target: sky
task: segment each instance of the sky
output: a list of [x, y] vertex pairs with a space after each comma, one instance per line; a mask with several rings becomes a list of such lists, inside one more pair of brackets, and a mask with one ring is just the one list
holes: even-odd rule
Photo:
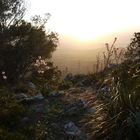
[[[46, 12], [51, 14], [51, 18], [49, 20], [46, 28], [52, 31], [57, 32], [60, 36], [60, 38], [67, 38], [76, 42], [82, 42], [86, 44], [86, 43], [95, 42], [99, 41], [107, 36], [112, 36], [112, 38], [115, 37], [120, 34], [124, 35], [120, 40], [125, 38], [125, 34], [123, 33], [131, 33], [139, 31], [140, 24], [140, 20], [139, 16], [140, 10], [139, 6], [140, 4], [140, 0], [29, 0], [27, 2], [27, 10], [25, 18], [28, 19], [32, 16], [35, 15], [39, 15], [43, 16]], [[63, 41], [67, 43], [62, 39], [62, 43]]]
[[77, 72], [78, 68], [78, 64], [80, 61], [83, 72], [88, 72], [87, 68], [91, 70], [94, 62], [99, 50], [101, 54], [105, 47], [105, 43], [111, 44], [116, 36], [117, 40], [116, 47], [126, 47], [130, 42], [130, 40], [133, 36], [134, 32], [138, 32], [140, 28], [140, 0], [27, 0], [27, 10], [25, 18], [29, 20], [31, 16], [38, 15], [42, 16], [46, 13], [52, 14], [46, 26], [46, 30], [57, 32], [59, 35], [59, 43], [57, 49], [53, 54], [53, 60], [58, 67], [62, 70], [66, 67], [73, 72]]

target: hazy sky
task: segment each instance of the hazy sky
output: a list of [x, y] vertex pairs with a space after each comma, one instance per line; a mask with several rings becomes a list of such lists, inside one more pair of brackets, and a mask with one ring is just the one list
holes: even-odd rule
[[48, 23], [48, 28], [59, 33], [62, 36], [68, 36], [76, 39], [82, 41], [98, 40], [98, 38], [107, 34], [114, 34], [119, 32], [120, 33], [138, 31], [138, 30], [140, 26], [140, 16], [139, 18], [140, 10], [140, 0], [28, 0], [28, 9], [26, 17], [27, 18], [36, 14], [38, 14], [42, 15], [49, 12], [52, 15]]
[[[112, 43], [114, 38], [116, 37], [118, 38], [116, 46], [124, 47], [130, 43], [130, 38], [132, 38], [134, 32], [138, 32], [140, 28], [140, 0], [27, 0], [27, 8], [28, 10], [26, 15], [26, 19], [28, 19], [32, 16], [37, 14], [42, 16], [46, 13], [50, 13], [51, 17], [48, 22], [47, 28], [58, 33], [59, 35], [59, 44], [57, 50], [53, 55], [53, 58], [56, 65], [63, 68], [68, 67], [72, 71], [78, 71], [77, 67], [79, 62], [81, 62], [81, 67], [83, 71], [88, 68], [92, 68], [93, 62], [97, 54], [97, 50], [101, 50], [101, 54], [105, 46], [104, 43]], [[97, 49], [95, 50], [88, 50], [89, 49]]]

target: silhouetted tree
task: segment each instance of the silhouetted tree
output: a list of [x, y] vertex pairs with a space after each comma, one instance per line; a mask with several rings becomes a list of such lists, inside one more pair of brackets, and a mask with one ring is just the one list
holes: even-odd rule
[[140, 61], [140, 33], [138, 32], [136, 33], [134, 33], [134, 37], [131, 39], [131, 43], [129, 45], [127, 49], [126, 56], [126, 57], [129, 62], [133, 61], [136, 62]]
[[[25, 14], [25, 9], [24, 2], [21, 0], [0, 0], [0, 72], [4, 71], [6, 75], [9, 82], [13, 82], [20, 78], [26, 71], [32, 63], [34, 61], [35, 61], [38, 56], [42, 56], [43, 58], [50, 57], [52, 52], [54, 51], [57, 46], [58, 40], [57, 34], [52, 32], [46, 33], [45, 29], [45, 25], [50, 15], [48, 14], [43, 20], [40, 16], [36, 16], [32, 18], [32, 22], [27, 22], [23, 20], [24, 12]], [[2, 76], [1, 79], [2, 81]]]

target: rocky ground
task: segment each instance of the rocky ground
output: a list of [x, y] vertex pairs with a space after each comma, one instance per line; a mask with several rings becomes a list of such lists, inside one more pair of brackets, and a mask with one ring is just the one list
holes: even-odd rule
[[[88, 118], [94, 117], [94, 115], [97, 111], [97, 102], [95, 92], [92, 88], [88, 87], [74, 87], [64, 91], [54, 92], [56, 91], [49, 93], [49, 95], [48, 96], [44, 98], [42, 94], [40, 93], [33, 97], [28, 97], [24, 94], [18, 94], [17, 99], [21, 102], [28, 106], [28, 109], [34, 113], [30, 116], [23, 118], [22, 123], [25, 124], [29, 122], [30, 121], [35, 122], [43, 120], [47, 120], [47, 125], [49, 129], [53, 130], [53, 139], [66, 140], [73, 140], [71, 139], [78, 140], [88, 140], [92, 139], [88, 133], [87, 128], [88, 127], [95, 127], [95, 126], [88, 124]], [[103, 119], [99, 117], [98, 119]], [[96, 126], [96, 121], [95, 124]]]
[[[54, 108], [54, 110], [50, 110], [53, 112], [51, 113], [56, 113], [57, 117], [53, 122], [53, 125], [56, 126], [57, 135], [59, 136], [59, 139], [71, 139], [82, 140], [86, 140], [90, 139], [88, 135], [84, 130], [84, 121], [83, 121], [86, 115], [86, 117], [93, 114], [97, 111], [96, 110], [93, 106], [95, 105], [93, 105], [96, 99], [96, 97], [92, 88], [87, 88], [79, 87], [77, 88], [71, 88], [65, 91], [62, 94], [58, 93], [58, 97], [56, 96], [57, 94], [50, 96], [50, 98], [48, 98], [49, 102], [52, 102], [50, 103]], [[58, 129], [62, 131], [59, 132], [57, 131]]]

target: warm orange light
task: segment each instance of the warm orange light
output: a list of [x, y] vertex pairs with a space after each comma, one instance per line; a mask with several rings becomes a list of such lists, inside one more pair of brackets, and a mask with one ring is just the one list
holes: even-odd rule
[[140, 0], [46, 0], [30, 0], [31, 4], [31, 8], [29, 8], [28, 12], [28, 16], [30, 15], [41, 14], [49, 12], [52, 16], [47, 25], [47, 28], [54, 31], [58, 32], [60, 34], [64, 34], [72, 36], [79, 40], [84, 41], [96, 40], [99, 37], [109, 33], [116, 32], [120, 31], [125, 28], [125, 29], [129, 30], [133, 27], [137, 25], [140, 25], [140, 20], [138, 17], [138, 13], [140, 13], [140, 7], [139, 9], [140, 1]]

